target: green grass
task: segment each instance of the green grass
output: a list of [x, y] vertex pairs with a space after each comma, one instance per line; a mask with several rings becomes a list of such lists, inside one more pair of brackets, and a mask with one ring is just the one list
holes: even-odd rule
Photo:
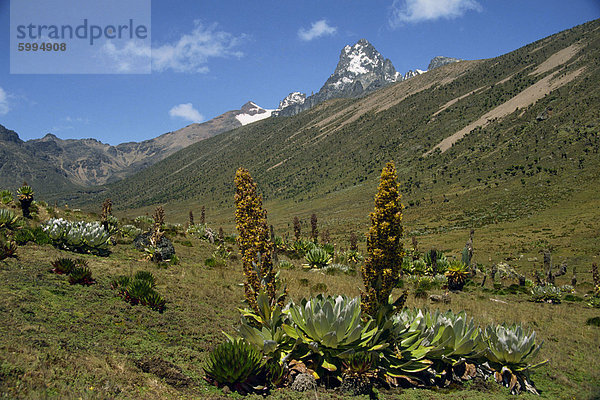
[[[71, 253], [33, 244], [19, 247], [19, 259], [0, 262], [0, 392], [7, 398], [208, 398], [229, 398], [203, 381], [202, 363], [207, 351], [225, 339], [222, 331], [232, 333], [239, 316], [237, 309], [243, 299], [241, 266], [238, 261], [229, 261], [224, 268], [206, 268], [202, 262], [216, 249], [212, 244], [189, 237], [174, 240], [181, 263], [164, 268], [141, 260], [141, 253], [127, 243], [117, 244], [109, 257], [84, 256], [98, 283], [91, 286], [70, 285], [63, 277], [50, 273], [50, 261]], [[542, 394], [541, 398], [591, 398], [598, 375], [596, 361], [600, 356], [598, 327], [585, 324], [588, 319], [598, 316], [598, 310], [587, 308], [583, 302], [567, 302], [557, 305], [531, 303], [525, 294], [496, 295], [489, 280], [485, 291], [476, 285], [468, 286], [469, 291], [452, 295], [452, 310], [465, 310], [482, 325], [494, 322], [519, 322], [535, 330], [545, 343], [539, 357], [550, 359], [549, 363], [534, 373], [533, 379]], [[111, 279], [119, 275], [130, 275], [140, 270], [149, 270], [157, 277], [157, 289], [168, 301], [166, 311], [162, 314], [141, 306], [132, 306], [119, 297], [110, 287]], [[297, 269], [281, 271], [294, 300], [319, 291], [357, 295], [362, 284], [359, 276], [329, 275]], [[509, 398], [507, 390], [495, 384], [473, 383], [453, 390], [380, 390], [381, 399], [434, 399], [438, 398], [493, 399]], [[314, 398], [315, 394], [301, 394], [275, 389], [271, 399]], [[327, 399], [348, 398], [340, 393], [319, 389], [318, 398]], [[410, 296], [407, 306], [436, 307]], [[149, 360], [157, 366], [146, 373], [140, 366]], [[192, 242], [192, 248], [177, 242]], [[503, 300], [506, 304], [489, 299]]]

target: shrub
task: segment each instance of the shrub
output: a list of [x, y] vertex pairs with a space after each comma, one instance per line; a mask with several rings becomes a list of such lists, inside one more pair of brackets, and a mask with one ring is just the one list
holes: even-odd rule
[[338, 273], [349, 274], [355, 274], [356, 272], [355, 268], [352, 267], [347, 265], [337, 263], [335, 264], [330, 264], [322, 268], [321, 267], [321, 271], [326, 273], [327, 274], [334, 274]]
[[49, 237], [44, 230], [40, 227], [28, 228], [30, 227], [25, 227], [14, 231], [13, 237], [15, 241], [18, 245], [24, 245], [29, 242], [33, 242], [37, 244], [42, 245], [52, 243]]
[[548, 285], [542, 286], [535, 286], [531, 291], [531, 300], [535, 302], [543, 302], [548, 303], [557, 304], [561, 302], [562, 294], [561, 290], [553, 285]]
[[341, 370], [341, 360], [339, 356], [343, 351], [357, 352], [363, 350], [369, 350], [369, 344], [378, 332], [370, 322], [363, 322], [361, 318], [361, 309], [360, 298], [351, 298], [344, 296], [324, 296], [320, 294], [308, 300], [304, 299], [297, 305], [291, 302], [289, 306], [290, 322], [283, 325], [284, 330], [288, 336], [297, 341], [298, 348], [297, 353], [302, 358], [310, 359], [320, 369], [332, 372]]
[[53, 267], [51, 271], [57, 274], [64, 274], [68, 275], [74, 270], [76, 266], [85, 265], [85, 261], [80, 259], [76, 260], [69, 258], [59, 258], [51, 263], [52, 267]]
[[13, 238], [15, 242], [19, 245], [24, 245], [29, 242], [34, 240], [35, 238], [33, 232], [28, 228], [24, 228], [18, 230], [14, 232]]
[[458, 291], [462, 290], [469, 276], [469, 272], [467, 267], [464, 263], [460, 261], [455, 260], [450, 263], [445, 275], [448, 279], [448, 290]]
[[287, 260], [281, 260], [278, 265], [279, 269], [294, 269], [295, 267], [295, 265], [291, 262]]
[[309, 267], [314, 268], [323, 268], [331, 262], [332, 258], [328, 252], [321, 248], [314, 248], [306, 253], [305, 258]]
[[0, 232], [0, 260], [2, 260], [11, 257], [16, 257], [17, 246], [16, 242], [8, 238]]
[[357, 250], [347, 250], [338, 255], [339, 261], [342, 263], [346, 263], [357, 264], [365, 259], [364, 258]]
[[10, 190], [3, 190], [1, 191], [0, 192], [0, 202], [5, 205], [8, 205], [12, 203], [13, 201], [13, 196]]
[[21, 206], [23, 217], [29, 219], [31, 218], [30, 208], [32, 203], [34, 199], [34, 193], [33, 189], [24, 182], [22, 186], [17, 190], [17, 196]]
[[226, 265], [225, 261], [221, 259], [213, 257], [209, 258], [205, 260], [204, 265], [210, 268], [225, 267]]
[[152, 290], [143, 297], [140, 301], [141, 304], [146, 306], [155, 311], [162, 313], [166, 306], [166, 300], [156, 291]]
[[600, 327], [600, 317], [591, 317], [586, 320], [586, 325]]
[[543, 343], [536, 344], [536, 336], [535, 332], [528, 332], [524, 330], [520, 324], [509, 325], [503, 324], [502, 325], [488, 326], [485, 330], [484, 338], [488, 346], [489, 351], [486, 354], [486, 358], [490, 361], [509, 368], [515, 371], [523, 370], [542, 365], [544, 362], [533, 366], [530, 364], [531, 360], [539, 351]]
[[235, 391], [245, 394], [255, 391], [260, 384], [264, 382], [264, 364], [262, 354], [243, 339], [238, 339], [220, 344], [210, 353], [203, 369], [206, 375], [205, 379], [210, 383], [217, 386], [226, 386]]
[[136, 237], [142, 233], [142, 230], [133, 225], [123, 225], [119, 230], [122, 236], [132, 238], [132, 239]]
[[139, 271], [132, 277], [122, 275], [115, 278], [111, 281], [111, 287], [118, 291], [119, 295], [126, 301], [133, 305], [141, 304], [148, 307], [153, 310], [158, 311], [161, 313], [166, 309], [166, 300], [155, 290], [156, 280], [154, 276], [151, 272], [143, 271]]
[[4, 229], [11, 230], [15, 230], [20, 227], [19, 218], [11, 210], [7, 209], [0, 209], [0, 230]]
[[88, 286], [95, 283], [95, 281], [92, 277], [91, 271], [84, 262], [73, 268], [69, 274], [69, 283], [73, 285], [74, 284], [86, 285]]
[[146, 215], [144, 216], [139, 216], [134, 219], [134, 222], [137, 227], [143, 230], [145, 230], [154, 225], [154, 219]]

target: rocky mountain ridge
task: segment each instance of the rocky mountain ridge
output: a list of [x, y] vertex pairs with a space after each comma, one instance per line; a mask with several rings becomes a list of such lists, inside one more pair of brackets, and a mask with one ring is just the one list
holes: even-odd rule
[[[300, 92], [292, 92], [281, 101], [275, 110], [265, 109], [250, 101], [237, 110], [228, 111], [206, 122], [191, 124], [181, 129], [163, 134], [155, 138], [139, 142], [127, 142], [114, 146], [92, 139], [61, 139], [51, 133], [40, 139], [22, 141], [16, 133], [0, 126], [0, 153], [4, 155], [0, 165], [0, 172], [6, 171], [0, 178], [0, 186], [14, 188], [24, 180], [48, 190], [57, 191], [69, 187], [101, 185], [119, 180], [138, 172], [197, 142], [230, 130], [276, 115], [288, 116], [297, 114], [329, 99], [362, 97], [391, 84], [413, 78], [426, 72], [418, 69], [409, 71], [404, 74], [397, 72], [390, 60], [385, 58], [364, 38], [352, 46], [347, 45], [341, 51], [337, 67], [317, 94], [309, 96]], [[429, 70], [459, 60], [446, 57], [435, 57], [429, 65]]]
[[178, 130], [166, 133], [155, 138], [139, 142], [128, 142], [113, 146], [94, 139], [61, 139], [50, 132], [41, 138], [24, 141], [20, 139], [17, 133], [0, 125], [0, 186], [14, 188], [25, 180], [35, 186], [42, 187], [52, 186], [58, 191], [66, 187], [99, 185], [118, 180], [135, 173], [194, 143], [235, 128], [269, 117], [272, 110], [267, 110], [250, 101], [237, 110], [229, 111], [203, 123], [194, 123]]
[[[397, 71], [390, 60], [383, 57], [367, 39], [360, 39], [354, 46], [347, 45], [342, 49], [336, 69], [317, 93], [307, 98], [305, 93], [293, 92], [280, 102], [280, 106], [272, 115], [279, 116], [291, 116], [308, 109], [331, 98], [354, 98], [364, 96], [392, 83], [403, 81], [427, 72], [419, 69], [409, 70], [404, 75]], [[430, 70], [452, 62], [461, 61], [458, 59], [439, 56], [431, 60], [428, 70]], [[295, 101], [289, 96], [296, 94]]]

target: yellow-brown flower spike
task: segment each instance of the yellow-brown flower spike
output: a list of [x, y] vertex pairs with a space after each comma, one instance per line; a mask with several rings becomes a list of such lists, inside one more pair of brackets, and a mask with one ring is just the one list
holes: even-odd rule
[[244, 283], [247, 302], [254, 311], [259, 312], [256, 299], [260, 291], [264, 290], [273, 304], [276, 294], [276, 275], [273, 269], [272, 257], [273, 251], [273, 245], [269, 238], [269, 231], [267, 223], [267, 213], [262, 207], [262, 197], [257, 192], [257, 187], [247, 169], [239, 168], [236, 173], [235, 180], [236, 191], [235, 195], [236, 215], [236, 226], [239, 234], [238, 243], [242, 259], [243, 270], [246, 281]]
[[388, 162], [382, 171], [378, 191], [375, 197], [375, 204], [374, 211], [370, 214], [371, 224], [367, 239], [367, 257], [361, 271], [365, 288], [361, 295], [361, 305], [363, 313], [375, 316], [381, 306], [388, 304], [390, 294], [396, 284], [404, 255], [401, 239], [403, 233], [401, 196], [399, 192], [396, 169], [393, 162]]

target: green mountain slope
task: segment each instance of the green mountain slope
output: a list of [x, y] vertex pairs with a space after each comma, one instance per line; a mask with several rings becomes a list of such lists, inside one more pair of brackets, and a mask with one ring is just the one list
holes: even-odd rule
[[[80, 187], [70, 181], [65, 172], [55, 165], [49, 162], [47, 156], [37, 149], [25, 146], [25, 142], [20, 139], [17, 133], [0, 125], [0, 187], [4, 189], [16, 190], [25, 180], [35, 188], [36, 192], [40, 193], [39, 187], [44, 187], [42, 191], [45, 195], [58, 196], [69, 190], [74, 190]], [[53, 152], [56, 149], [48, 149]]]
[[[426, 223], [413, 225], [416, 231], [484, 225], [528, 215], [568, 197], [573, 192], [597, 182], [599, 173], [600, 67], [600, 24], [597, 20], [554, 35], [497, 58], [453, 63], [383, 89], [361, 99], [343, 99], [329, 101], [293, 117], [272, 118], [228, 132], [193, 145], [132, 177], [107, 186], [67, 196], [69, 203], [98, 204], [104, 197], [111, 197], [118, 208], [138, 208], [159, 203], [178, 202], [186, 205], [197, 201], [228, 214], [233, 201], [233, 178], [236, 168], [243, 166], [250, 170], [273, 209], [287, 209], [287, 220], [293, 207], [300, 210], [325, 209], [332, 213], [340, 212], [338, 225], [350, 224], [356, 213], [364, 221], [382, 165], [393, 158], [399, 170], [407, 212], [429, 217]], [[443, 227], [436, 226], [435, 220], [445, 220]]]

